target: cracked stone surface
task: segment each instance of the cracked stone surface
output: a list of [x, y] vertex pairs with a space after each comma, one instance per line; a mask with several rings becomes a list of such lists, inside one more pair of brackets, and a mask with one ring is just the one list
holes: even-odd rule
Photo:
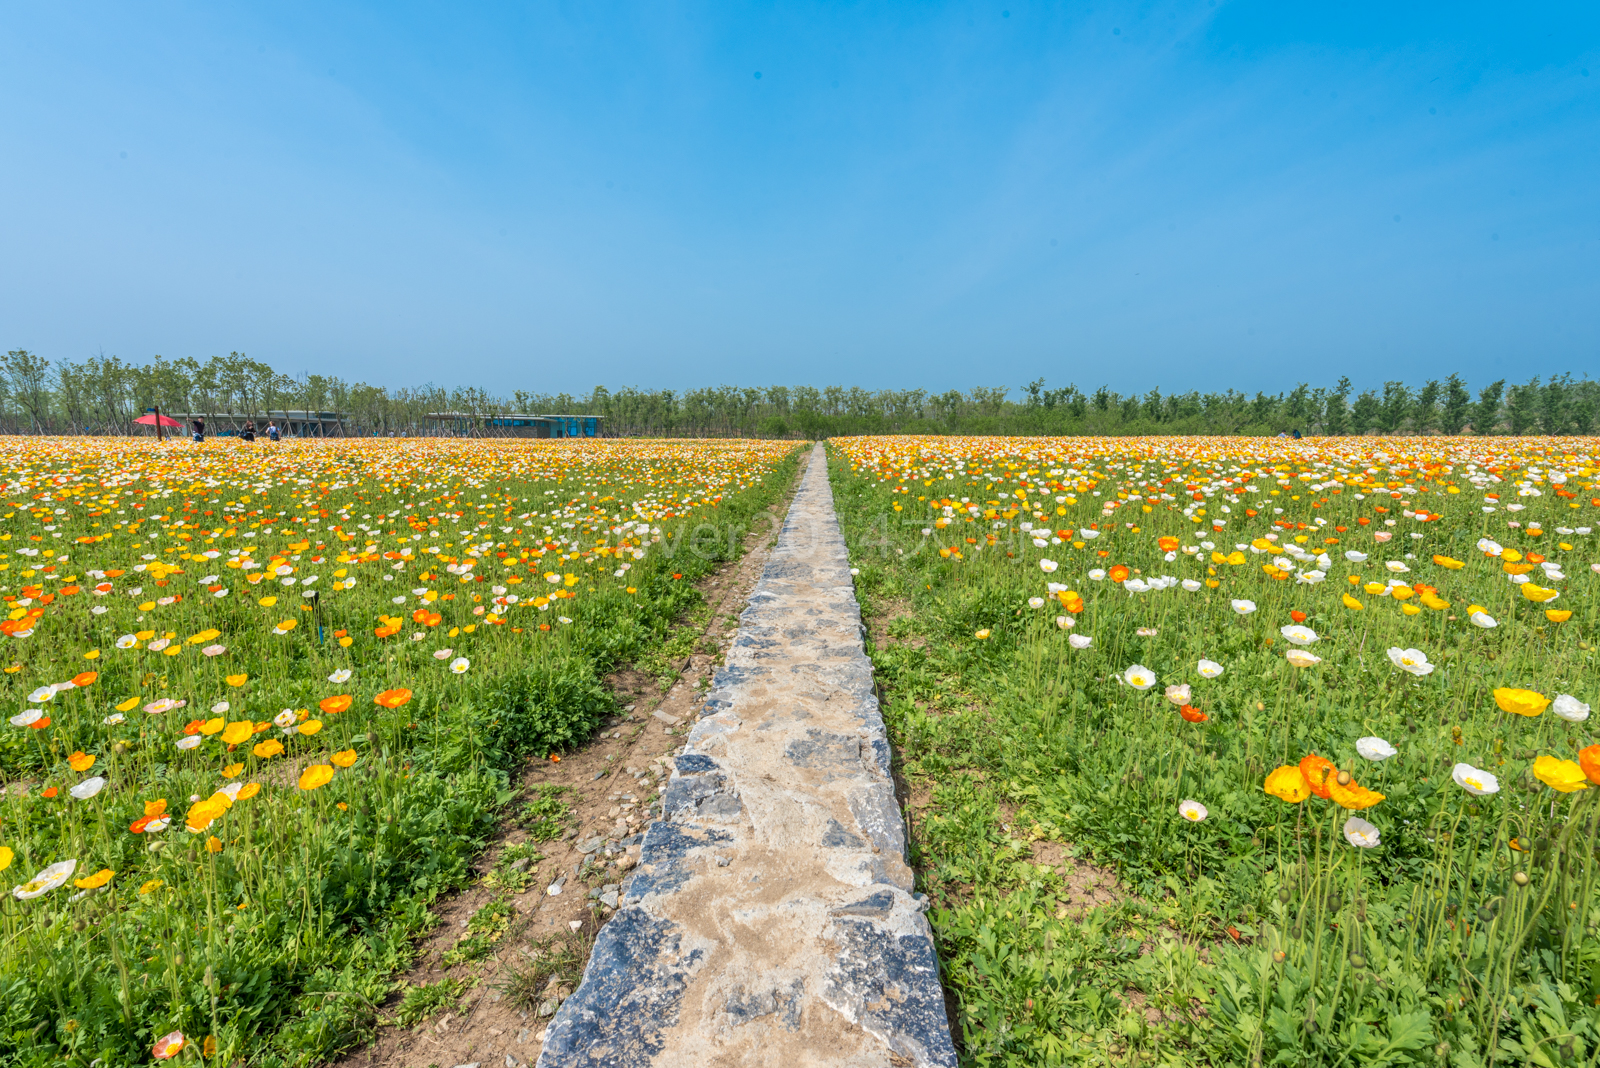
[[600, 932], [579, 990], [562, 1004], [545, 1037], [539, 1068], [666, 1066], [955, 1066], [925, 900], [915, 894], [890, 773], [890, 753], [863, 644], [858, 607], [820, 445], [814, 451], [771, 558], [747, 606], [725, 667], [719, 670], [663, 797], [663, 817], [649, 826], [636, 872], [624, 886], [618, 912]]

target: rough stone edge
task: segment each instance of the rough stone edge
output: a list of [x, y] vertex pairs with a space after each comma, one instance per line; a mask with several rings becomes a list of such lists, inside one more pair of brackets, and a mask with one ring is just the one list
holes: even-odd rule
[[[698, 740], [739, 727], [731, 712], [745, 683], [768, 669], [731, 663], [717, 670], [687, 745], [662, 796], [662, 816], [646, 827], [638, 872], [626, 881], [620, 911], [600, 929], [578, 990], [560, 1006], [548, 1030], [535, 1068], [645, 1068], [663, 1048], [663, 1034], [676, 1024], [683, 996], [708, 947], [684, 945], [678, 924], [650, 915], [651, 900], [671, 894], [693, 875], [689, 859], [701, 849], [726, 844], [732, 836], [704, 824], [739, 818], [737, 793], [712, 758], [692, 751]], [[921, 1068], [955, 1068], [956, 1064], [925, 896], [887, 879], [880, 866], [858, 900], [834, 909], [822, 936], [841, 945], [821, 1000]], [[839, 651], [846, 657], [844, 688], [855, 700], [854, 713], [870, 751], [871, 783], [851, 797], [850, 807], [858, 825], [879, 849], [909, 856], [891, 775], [890, 746], [873, 684], [872, 664], [865, 652], [860, 608], [848, 572], [848, 549], [835, 511], [824, 446], [817, 444], [809, 462], [822, 465], [821, 491], [827, 494], [827, 517], [813, 534], [834, 547], [845, 584], [832, 588], [842, 613], [856, 622], [856, 638]], [[782, 600], [780, 589], [792, 568], [782, 551], [796, 534], [796, 506], [810, 489], [803, 480], [780, 531], [778, 545], [752, 592], [729, 656], [743, 645], [761, 645], [766, 606]]]

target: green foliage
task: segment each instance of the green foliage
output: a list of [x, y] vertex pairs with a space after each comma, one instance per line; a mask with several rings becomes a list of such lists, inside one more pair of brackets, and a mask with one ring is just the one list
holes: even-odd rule
[[430, 984], [412, 984], [407, 986], [395, 1015], [395, 1022], [401, 1027], [412, 1027], [446, 1008], [453, 1007], [467, 986], [467, 980], [446, 978]]
[[[1437, 1065], [1590, 1064], [1600, 1048], [1599, 808], [1593, 790], [1555, 796], [1530, 774], [1536, 753], [1570, 754], [1594, 740], [1587, 724], [1500, 713], [1491, 692], [1507, 684], [1583, 693], [1596, 665], [1591, 634], [1593, 537], [1574, 549], [1526, 538], [1576, 576], [1558, 606], [1577, 610], [1569, 629], [1557, 629], [1473, 548], [1488, 521], [1464, 493], [1417, 544], [1385, 553], [1445, 592], [1454, 609], [1410, 614], [1357, 588], [1364, 611], [1343, 608], [1344, 574], [1334, 569], [1325, 586], [1272, 581], [1260, 570], [1273, 554], [1246, 554], [1247, 567], [1215, 563], [1220, 590], [1132, 594], [1086, 578], [1086, 570], [1121, 562], [1145, 575], [1208, 575], [1209, 554], [1164, 561], [1157, 535], [1200, 541], [1188, 517], [1160, 506], [1126, 525], [1068, 511], [1049, 525], [1076, 529], [1100, 520], [1098, 541], [1036, 549], [1014, 524], [981, 469], [929, 486], [846, 462], [838, 450], [831, 471], [866, 616], [892, 605], [902, 613], [869, 648], [885, 698], [884, 716], [914, 798], [912, 848], [930, 913], [965, 1064]], [[1292, 807], [1262, 791], [1265, 774], [1308, 753], [1324, 754], [1386, 797], [1368, 816], [1383, 826], [1381, 850], [1354, 850], [1340, 832], [1347, 813], [1317, 798]], [[1283, 519], [1320, 517], [1355, 531], [1383, 497], [1288, 500]], [[1316, 670], [1291, 669], [1278, 628], [1296, 609], [1321, 638]], [[1089, 604], [1069, 631], [1056, 626], [1057, 605], [1030, 606], [1048, 578], [1082, 592]], [[1450, 780], [1455, 760], [1496, 770], [1503, 792], [1475, 799]], [[1398, 671], [1383, 653], [1390, 646], [1426, 648], [1436, 670], [1424, 679]], [[934, 530], [941, 513], [918, 496], [977, 501], [973, 523]], [[1187, 682], [1207, 722], [1183, 722], [1159, 686]], [[1518, 518], [1574, 523], [1548, 485]], [[1265, 516], [1250, 527], [1236, 499], [1222, 551], [1271, 529]], [[1387, 737], [1401, 754], [1377, 764], [1356, 756], [1358, 737]], [[1162, 684], [1143, 694], [1118, 677], [1132, 662], [1156, 667]], [[1495, 605], [1499, 628], [1473, 628], [1460, 612], [1473, 600]], [[1194, 797], [1211, 809], [1202, 824], [1177, 818], [1178, 802]], [[1480, 560], [1457, 572], [1428, 564], [1433, 552]], [[1215, 680], [1195, 675], [1201, 657], [1227, 666]], [[1044, 473], [1019, 456], [1016, 475], [1036, 484]], [[1228, 598], [1253, 597], [1257, 611], [1236, 616]], [[1098, 906], [1084, 901], [1083, 878], [1099, 879]], [[1093, 635], [1092, 648], [1072, 650], [1067, 635]], [[1041, 555], [1062, 562], [1049, 576], [1038, 570]], [[926, 448], [960, 453], [956, 441]]]
[[563, 796], [568, 791], [567, 787], [545, 784], [537, 787], [535, 795], [523, 805], [518, 815], [519, 822], [533, 842], [557, 841], [565, 833], [570, 813], [570, 806]]

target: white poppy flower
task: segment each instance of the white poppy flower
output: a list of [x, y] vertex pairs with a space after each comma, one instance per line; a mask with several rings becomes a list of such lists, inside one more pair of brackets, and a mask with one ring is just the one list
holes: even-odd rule
[[1349, 550], [1344, 553], [1345, 559], [1353, 563], [1364, 563], [1368, 558], [1366, 554], [1356, 550]]
[[125, 717], [122, 713], [118, 712], [103, 718], [103, 725], [112, 726], [119, 725], [125, 721]]
[[1452, 779], [1460, 786], [1471, 794], [1479, 796], [1491, 795], [1497, 793], [1500, 787], [1497, 779], [1493, 774], [1464, 763], [1456, 763], [1451, 771]]
[[1041, 558], [1039, 562], [1039, 566], [1044, 573], [1052, 573], [1056, 571], [1059, 565], [1054, 561], [1047, 558]]
[[19, 727], [27, 727], [40, 720], [43, 716], [42, 710], [30, 708], [9, 718], [10, 723]]
[[1348, 818], [1343, 826], [1343, 835], [1351, 845], [1361, 848], [1373, 848], [1380, 844], [1380, 833], [1377, 827], [1371, 823], [1359, 817], [1352, 816]]
[[145, 826], [145, 833], [159, 833], [165, 830], [170, 824], [171, 820], [171, 816], [163, 816], [152, 821]]
[[1164, 693], [1167, 700], [1175, 705], [1180, 706], [1187, 704], [1191, 697], [1191, 687], [1187, 684], [1174, 684], [1166, 687]]
[[1105, 569], [1096, 568], [1091, 570], [1087, 573], [1087, 577], [1094, 581], [1099, 581], [1104, 580], [1107, 574]]
[[1388, 651], [1388, 656], [1392, 663], [1403, 670], [1414, 675], [1423, 676], [1429, 674], [1434, 670], [1434, 666], [1428, 660], [1426, 654], [1416, 649], [1401, 649], [1397, 647], [1390, 647]]
[[1296, 576], [1297, 583], [1313, 585], [1323, 582], [1326, 577], [1325, 573], [1320, 570], [1313, 570], [1301, 573]]
[[1089, 648], [1092, 644], [1093, 638], [1090, 636], [1078, 634], [1069, 635], [1069, 643], [1074, 649], [1083, 650]]
[[129, 649], [134, 647], [138, 644], [138, 640], [136, 636], [132, 634], [124, 634], [116, 640], [115, 644], [116, 648], [123, 650]]
[[75, 798], [82, 800], [90, 799], [100, 792], [105, 785], [107, 780], [101, 776], [94, 776], [70, 788], [69, 793]]
[[29, 695], [28, 700], [37, 703], [41, 703], [49, 701], [53, 699], [57, 692], [53, 686], [43, 686], [36, 689]]
[[351, 677], [352, 673], [349, 669], [340, 669], [328, 676], [328, 681], [337, 684], [341, 684], [346, 681]]
[[183, 737], [176, 742], [176, 747], [182, 750], [190, 750], [199, 746], [203, 740], [201, 735], [196, 734]]
[[1075, 620], [1071, 616], [1061, 615], [1056, 617], [1055, 622], [1058, 628], [1064, 630], [1072, 628], [1075, 624]]
[[298, 719], [297, 715], [293, 710], [287, 709], [283, 709], [273, 718], [273, 723], [280, 728], [287, 728], [294, 727], [297, 723]]
[[1179, 814], [1188, 821], [1197, 823], [1206, 819], [1209, 814], [1208, 809], [1202, 803], [1189, 799], [1182, 800], [1178, 807]]
[[1253, 601], [1245, 599], [1234, 599], [1230, 602], [1234, 611], [1242, 616], [1250, 614], [1256, 611], [1256, 605]]
[[1136, 689], [1142, 691], [1148, 690], [1156, 684], [1157, 679], [1154, 672], [1142, 665], [1134, 664], [1124, 672], [1123, 678], [1126, 683]]
[[1497, 627], [1497, 621], [1491, 616], [1484, 612], [1476, 612], [1469, 617], [1471, 622], [1478, 627], [1486, 629], [1491, 629]]
[[1300, 625], [1289, 625], [1281, 628], [1280, 631], [1284, 638], [1298, 646], [1308, 646], [1319, 640], [1319, 636], [1310, 628]]
[[1555, 697], [1552, 707], [1556, 715], [1565, 720], [1572, 722], [1583, 722], [1588, 718], [1590, 711], [1590, 706], [1569, 695], [1562, 694]]
[[1285, 656], [1287, 661], [1293, 666], [1299, 668], [1311, 667], [1321, 662], [1321, 658], [1304, 649], [1295, 648], [1286, 651]]
[[1394, 573], [1405, 573], [1411, 570], [1406, 564], [1400, 561], [1388, 561], [1385, 565], [1386, 569]]
[[1181, 581], [1181, 586], [1185, 591], [1192, 592], [1196, 592], [1202, 588], [1202, 582], [1192, 579], [1186, 579]]
[[1375, 736], [1367, 736], [1357, 740], [1356, 747], [1358, 754], [1369, 761], [1380, 762], [1396, 755], [1397, 750], [1383, 739]]
[[464, 657], [458, 657], [448, 666], [453, 673], [460, 674], [466, 672], [470, 666], [470, 662], [468, 658]]
[[1044, 598], [1035, 596], [1028, 599], [1028, 604], [1030, 608], [1035, 609], [1041, 608], [1045, 603]]
[[76, 859], [55, 863], [38, 872], [32, 879], [14, 888], [13, 895], [17, 900], [28, 900], [39, 896], [62, 885], [71, 877], [77, 866]]

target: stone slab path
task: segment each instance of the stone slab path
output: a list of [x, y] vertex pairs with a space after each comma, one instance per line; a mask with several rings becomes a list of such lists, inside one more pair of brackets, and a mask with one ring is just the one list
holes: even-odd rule
[[863, 644], [860, 615], [827, 477], [825, 452], [818, 444], [773, 552], [663, 797], [663, 816], [646, 831], [639, 863], [616, 914], [599, 933], [580, 988], [560, 1008], [545, 1037], [539, 1068], [667, 1066], [955, 1066], [925, 900], [915, 894], [890, 773], [890, 753]]

